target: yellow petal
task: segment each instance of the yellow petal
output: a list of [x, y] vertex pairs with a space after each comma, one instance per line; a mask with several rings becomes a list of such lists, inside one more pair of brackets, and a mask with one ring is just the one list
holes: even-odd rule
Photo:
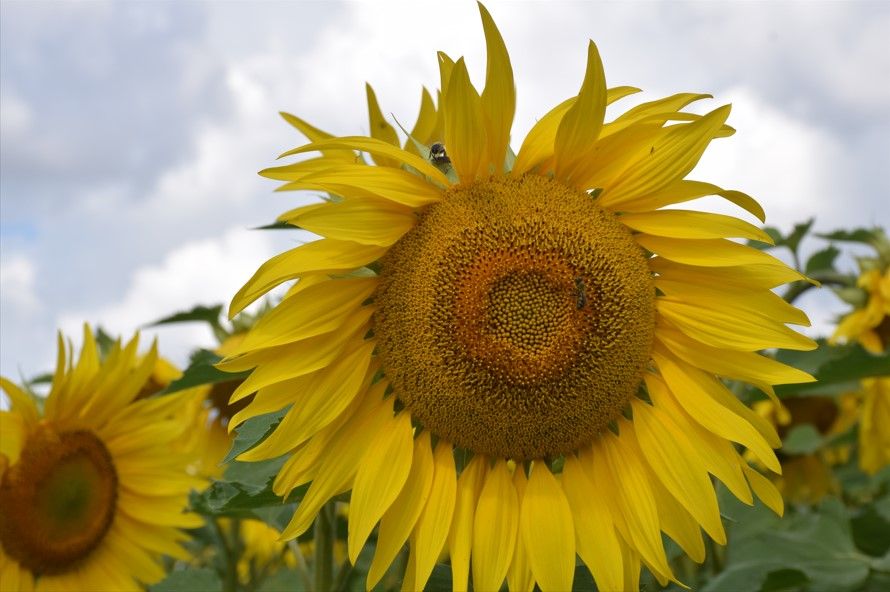
[[416, 122], [410, 133], [410, 137], [405, 142], [404, 149], [418, 155], [423, 158], [428, 158], [429, 154], [421, 154], [414, 142], [414, 140], [424, 145], [428, 145], [434, 142], [435, 139], [431, 137], [434, 131], [437, 117], [436, 107], [427, 89], [423, 87], [422, 91], [420, 111]]
[[308, 374], [330, 365], [351, 341], [357, 346], [368, 327], [373, 307], [364, 307], [349, 317], [343, 325], [341, 330], [306, 339], [295, 343], [256, 351], [231, 359], [226, 359], [216, 365], [225, 372], [237, 372], [256, 367], [249, 377], [238, 387], [232, 396], [237, 400], [244, 393], [250, 393], [268, 385]]
[[714, 110], [698, 121], [671, 126], [665, 134], [651, 146], [649, 154], [630, 165], [614, 183], [604, 189], [601, 197], [605, 200], [619, 200], [628, 195], [641, 195], [659, 190], [684, 177], [693, 169], [710, 142], [716, 136], [729, 114], [730, 107], [727, 105]]
[[571, 510], [562, 490], [546, 464], [540, 460], [532, 464], [530, 475], [520, 511], [519, 526], [522, 542], [526, 548], [534, 577], [543, 592], [555, 591], [560, 592], [572, 589], [575, 563], [575, 538]]
[[653, 473], [678, 501], [704, 528], [717, 543], [725, 544], [726, 540], [716, 496], [710, 479], [695, 450], [695, 446], [666, 414], [638, 399], [633, 399], [632, 403], [633, 421], [625, 426], [635, 432], [640, 449]]
[[654, 475], [650, 474], [649, 482], [652, 489], [658, 511], [659, 519], [663, 532], [676, 542], [693, 561], [700, 563], [704, 561], [705, 555], [705, 550], [699, 523], [674, 497]]
[[713, 184], [690, 180], [681, 179], [646, 195], [634, 195], [626, 194], [620, 199], [604, 199], [602, 205], [614, 210], [620, 210], [630, 212], [646, 212], [656, 210], [665, 206], [684, 202], [703, 197], [713, 195], [720, 196], [750, 213], [764, 223], [765, 213], [758, 202], [746, 194], [733, 190], [724, 190]]
[[782, 472], [774, 452], [760, 432], [746, 420], [732, 412], [715, 400], [710, 394], [719, 388], [702, 373], [689, 368], [682, 368], [668, 356], [655, 349], [652, 353], [660, 372], [671, 392], [678, 402], [698, 423], [719, 436], [746, 446], [769, 468], [775, 472]]
[[[297, 129], [311, 142], [316, 142], [333, 138], [331, 134], [314, 127], [298, 117], [281, 111], [280, 115], [291, 125]], [[350, 150], [342, 150], [329, 149], [321, 151], [327, 161], [340, 161], [351, 162], [355, 160], [355, 153]]]
[[425, 159], [417, 155], [405, 151], [398, 147], [376, 139], [360, 136], [348, 136], [314, 142], [304, 146], [293, 149], [282, 154], [279, 158], [296, 154], [314, 151], [321, 151], [329, 149], [345, 149], [366, 152], [374, 156], [385, 156], [395, 159], [401, 164], [413, 168], [423, 175], [444, 186], [449, 186], [448, 178]]
[[783, 324], [750, 312], [744, 316], [700, 307], [694, 303], [669, 297], [656, 298], [656, 306], [658, 313], [687, 335], [712, 347], [746, 351], [756, 351], [775, 347], [806, 351], [816, 349], [817, 345], [813, 340], [789, 328]]
[[562, 483], [574, 520], [574, 529], [578, 554], [587, 566], [594, 578], [600, 591], [622, 590], [623, 574], [623, 559], [620, 544], [609, 514], [606, 504], [601, 502], [602, 491], [591, 482], [586, 473], [582, 470], [580, 462], [574, 454], [566, 455], [562, 478]]
[[36, 423], [39, 419], [38, 412], [35, 401], [26, 392], [4, 377], [0, 377], [0, 387], [6, 393], [10, 400], [10, 404], [9, 409], [21, 418], [24, 425], [31, 425]]
[[575, 181], [578, 174], [578, 167], [583, 167], [598, 138], [603, 125], [606, 105], [606, 84], [602, 62], [595, 44], [589, 40], [586, 72], [582, 85], [576, 100], [564, 115], [557, 131], [554, 146], [555, 171], [557, 177], [571, 184]]
[[320, 508], [332, 497], [349, 489], [365, 452], [372, 441], [390, 420], [392, 416], [391, 402], [379, 401], [377, 407], [361, 417], [357, 417], [343, 426], [324, 453], [324, 457], [310, 486], [289, 523], [281, 535], [282, 540], [292, 539], [304, 533], [312, 524]]
[[513, 556], [516, 543], [519, 514], [519, 503], [509, 470], [505, 461], [501, 458], [488, 473], [476, 507], [473, 531], [472, 563], [474, 588], [480, 590], [496, 590], [500, 589]]
[[342, 326], [350, 316], [358, 310], [363, 302], [369, 298], [377, 287], [378, 281], [376, 277], [367, 278], [348, 278], [323, 281], [307, 287], [299, 292], [284, 300], [260, 318], [247, 334], [241, 343], [229, 354], [232, 356], [258, 349], [291, 343], [333, 331]]
[[651, 235], [668, 237], [697, 239], [706, 238], [747, 238], [773, 244], [772, 240], [766, 232], [740, 219], [725, 215], [702, 212], [681, 210], [663, 210], [643, 213], [622, 215], [619, 219], [626, 226]]
[[408, 538], [428, 498], [433, 478], [433, 458], [429, 431], [425, 431], [414, 441], [414, 452], [410, 471], [404, 487], [395, 500], [386, 511], [381, 519], [375, 554], [368, 572], [366, 587], [369, 591], [376, 586]]
[[517, 176], [527, 172], [546, 159], [552, 157], [556, 134], [560, 123], [565, 114], [575, 102], [576, 98], [572, 97], [559, 104], [538, 120], [525, 137], [512, 170], [513, 174]]
[[[625, 442], [629, 436], [622, 430], [622, 442], [609, 431], [601, 437], [590, 455], [593, 483], [604, 489], [609, 497], [608, 503], [615, 506], [610, 509], [617, 526], [623, 525], [628, 543], [641, 554], [653, 571], [662, 578], [673, 578], [663, 549], [657, 511], [642, 459], [629, 450]], [[625, 567], [630, 567], [625, 561]]]
[[753, 490], [759, 499], [778, 516], [782, 516], [784, 512], [784, 503], [781, 495], [771, 481], [752, 468], [745, 461], [740, 461], [743, 470]]
[[287, 388], [291, 389], [291, 401], [293, 405], [272, 433], [253, 448], [241, 454], [238, 461], [254, 461], [277, 457], [291, 450], [311, 437], [336, 419], [350, 404], [355, 397], [366, 388], [369, 381], [368, 370], [373, 343], [366, 342], [331, 366], [308, 376], [287, 382]]
[[258, 298], [279, 284], [311, 272], [352, 270], [377, 260], [388, 250], [384, 247], [369, 245], [362, 245], [353, 242], [330, 239], [322, 239], [298, 247], [280, 254], [263, 263], [253, 276], [239, 291], [233, 298], [229, 311], [230, 319]]
[[[370, 84], [366, 83], [366, 91], [368, 107], [370, 131], [372, 137], [395, 146], [400, 146], [398, 135], [392, 125], [387, 122], [380, 108], [374, 91]], [[398, 168], [400, 165], [399, 161], [389, 157], [381, 155], [372, 155], [373, 160], [377, 165], [382, 166]]]
[[767, 263], [738, 265], [734, 264], [728, 267], [712, 266], [704, 268], [694, 265], [688, 265], [669, 260], [663, 257], [655, 257], [648, 261], [651, 270], [664, 278], [707, 287], [715, 285], [730, 286], [736, 291], [754, 292], [779, 286], [783, 284], [808, 279], [795, 270], [774, 259]]
[[758, 384], [792, 384], [802, 382], [812, 382], [816, 379], [805, 372], [756, 353], [736, 351], [712, 347], [694, 340], [676, 329], [665, 326], [658, 328], [655, 338], [663, 344], [666, 349], [688, 364], [721, 376]]
[[453, 520], [449, 536], [449, 543], [452, 573], [452, 587], [455, 592], [465, 592], [468, 588], [468, 578], [470, 566], [470, 557], [473, 539], [473, 529], [475, 512], [478, 499], [488, 468], [488, 462], [486, 458], [480, 455], [475, 455], [463, 470], [457, 483], [456, 498]]
[[412, 208], [421, 207], [441, 200], [442, 190], [424, 179], [410, 172], [395, 168], [367, 166], [356, 164], [341, 164], [310, 173], [279, 189], [286, 190], [302, 189], [324, 191], [350, 198], [374, 198], [386, 200]]
[[[507, 576], [508, 589], [513, 592], [532, 592], [535, 587], [535, 581], [531, 569], [528, 553], [519, 536], [516, 542], [512, 560], [508, 569]], [[527, 481], [524, 469], [517, 466], [513, 474], [513, 483], [516, 490], [520, 508], [527, 488]]]
[[708, 471], [724, 483], [737, 498], [749, 505], [754, 502], [750, 490], [738, 464], [739, 456], [731, 442], [712, 433], [693, 420], [670, 393], [665, 383], [658, 376], [647, 372], [644, 376], [648, 393], [655, 407], [668, 415], [671, 419], [690, 440], [696, 442], [695, 452]]
[[440, 439], [434, 452], [434, 475], [429, 497], [415, 527], [412, 553], [415, 563], [415, 585], [418, 590], [423, 589], [446, 542], [452, 521], [456, 495], [456, 472], [451, 444]]
[[804, 326], [811, 325], [805, 313], [792, 305], [776, 294], [768, 290], [739, 292], [727, 289], [721, 285], [702, 286], [669, 279], [657, 278], [655, 282], [656, 288], [668, 296], [708, 309], [717, 309], [739, 316], [750, 314], [762, 315], [781, 323], [789, 323]]
[[745, 266], [753, 264], [764, 264], [784, 267], [785, 264], [766, 253], [762, 251], [724, 239], [676, 239], [639, 234], [635, 236], [636, 241], [643, 247], [660, 256], [675, 262], [706, 267]]
[[264, 177], [277, 180], [290, 182], [299, 180], [309, 174], [327, 169], [328, 168], [339, 166], [345, 163], [354, 163], [355, 155], [348, 160], [338, 159], [334, 160], [324, 157], [320, 157], [309, 159], [286, 165], [276, 167], [272, 167], [261, 170], [258, 174]]
[[[548, 160], [552, 160], [556, 135], [562, 119], [567, 111], [572, 107], [577, 97], [572, 97], [559, 104], [538, 120], [525, 137], [512, 170], [514, 175], [520, 175]], [[608, 89], [606, 103], [610, 104], [626, 96], [639, 92], [638, 88], [626, 86], [621, 86]]]
[[339, 203], [328, 203], [319, 208], [314, 208], [292, 218], [289, 222], [326, 238], [352, 241], [361, 244], [388, 246], [396, 242], [416, 224], [417, 218], [411, 210], [382, 200], [368, 199], [352, 199]]
[[373, 528], [400, 493], [408, 477], [412, 463], [413, 451], [413, 431], [409, 412], [403, 412], [387, 423], [370, 444], [360, 464], [356, 475], [350, 500], [350, 514], [348, 538], [348, 554], [351, 564], [356, 565], [358, 556]]
[[443, 98], [445, 144], [455, 172], [462, 183], [472, 182], [478, 174], [487, 174], [488, 170], [487, 155], [488, 155], [486, 129], [487, 125], [480, 96], [472, 85], [462, 57], [455, 65]]
[[660, 124], [666, 121], [679, 110], [693, 102], [712, 97], [708, 94], [680, 93], [660, 99], [643, 103], [632, 108], [625, 112], [614, 121], [605, 126], [602, 135], [607, 136], [627, 128], [634, 124], [644, 121]]
[[481, 104], [488, 123], [488, 153], [487, 161], [494, 166], [495, 173], [499, 173], [502, 169], [509, 142], [515, 109], [516, 95], [512, 68], [505, 44], [489, 12], [480, 1], [478, 4], [485, 34], [487, 54], [486, 84], [481, 96]]

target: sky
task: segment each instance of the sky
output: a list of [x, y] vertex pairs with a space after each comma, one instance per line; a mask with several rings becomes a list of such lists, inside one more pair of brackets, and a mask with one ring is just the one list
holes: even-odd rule
[[[422, 87], [438, 87], [436, 50], [467, 58], [471, 76], [480, 88], [485, 71], [484, 40], [476, 2], [53, 2], [4, 0], [0, 5], [0, 374], [17, 381], [51, 369], [58, 329], [78, 342], [84, 321], [125, 337], [151, 321], [198, 304], [226, 303], [266, 258], [308, 239], [297, 232], [253, 230], [299, 202], [295, 193], [273, 193], [276, 184], [255, 174], [304, 140], [277, 115], [289, 111], [336, 135], [368, 134], [364, 83], [372, 83], [384, 111], [409, 126], [416, 116]], [[609, 86], [633, 85], [645, 91], [618, 104], [625, 107], [677, 92], [706, 92], [715, 96], [702, 109], [733, 103], [729, 123], [739, 131], [733, 138], [717, 140], [690, 177], [747, 192], [763, 204], [770, 224], [787, 231], [795, 223], [815, 216], [817, 231], [890, 224], [890, 2], [506, 2], [486, 3], [510, 49], [518, 95], [512, 145], [517, 149], [530, 125], [555, 104], [576, 94], [583, 77], [588, 38], [598, 43]], [[162, 354], [183, 365], [191, 348], [215, 345], [207, 328], [192, 325], [143, 330], [144, 338], [158, 338]], [[812, 335], [824, 334], [844, 306], [828, 292], [809, 295], [799, 303], [813, 320]], [[710, 211], [738, 213], [722, 203], [701, 200]], [[825, 246], [814, 239], [803, 247], [811, 251]]]

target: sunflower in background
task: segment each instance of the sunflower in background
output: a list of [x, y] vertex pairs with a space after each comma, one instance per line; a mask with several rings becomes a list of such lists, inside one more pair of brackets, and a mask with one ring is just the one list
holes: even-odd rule
[[890, 376], [863, 379], [863, 397], [861, 417], [859, 431], [859, 461], [861, 469], [872, 476], [890, 463]]
[[756, 353], [765, 348], [813, 349], [816, 344], [785, 325], [808, 325], [806, 316], [769, 290], [804, 277], [773, 257], [728, 239], [771, 240], [759, 228], [730, 216], [661, 207], [718, 194], [763, 220], [763, 209], [748, 195], [686, 178], [712, 139], [730, 136], [727, 105], [700, 116], [682, 109], [708, 95], [680, 94], [640, 104], [606, 123], [606, 106], [640, 89], [606, 86], [601, 60], [591, 41], [582, 89], [538, 120], [515, 155], [509, 145], [515, 102], [512, 68], [503, 40], [487, 10], [480, 6], [489, 60], [482, 94], [471, 84], [465, 62], [439, 53], [441, 80], [438, 108], [424, 90], [419, 117], [403, 146], [368, 87], [371, 137], [334, 137], [291, 115], [284, 116], [312, 142], [284, 154], [321, 153], [317, 156], [262, 172], [286, 183], [281, 189], [327, 192], [331, 198], [287, 212], [279, 218], [323, 237], [266, 261], [233, 299], [232, 316], [278, 285], [297, 279], [280, 303], [261, 318], [219, 368], [253, 373], [233, 392], [232, 401], [257, 393], [232, 423], [292, 405], [272, 434], [238, 459], [252, 461], [289, 455], [273, 486], [281, 497], [310, 484], [283, 536], [291, 539], [305, 532], [330, 499], [351, 490], [347, 551], [353, 565], [376, 525], [380, 525], [366, 586], [374, 587], [407, 541], [411, 547], [402, 589], [423, 589], [439, 556], [449, 556], [455, 590], [467, 589], [470, 572], [475, 590], [497, 590], [506, 578], [510, 590], [571, 590], [577, 554], [603, 590], [637, 590], [642, 564], [661, 582], [677, 581], [664, 553], [663, 532], [698, 563], [706, 556], [701, 528], [720, 545], [726, 541], [711, 475], [748, 505], [753, 494], [781, 514], [781, 495], [733, 446], [739, 443], [770, 471], [782, 471], [773, 449], [781, 443], [773, 426], [739, 401], [720, 378], [745, 381], [772, 395], [772, 385], [813, 380], [809, 375]]
[[[837, 398], [821, 396], [806, 396], [792, 397], [782, 400], [781, 405], [769, 400], [759, 401], [753, 404], [754, 411], [774, 425], [783, 441], [796, 427], [810, 426], [826, 441], [844, 434], [854, 426], [860, 417], [859, 395], [855, 393], [845, 393]], [[840, 485], [833, 472], [833, 466], [848, 462], [851, 450], [850, 444], [827, 445], [812, 453], [794, 454], [783, 450], [778, 454], [782, 467], [782, 473], [771, 478], [785, 499], [791, 502], [814, 505], [819, 503], [826, 495], [840, 493]]]
[[857, 341], [872, 354], [879, 355], [885, 352], [890, 344], [890, 242], [882, 229], [876, 228], [871, 233], [869, 242], [876, 252], [875, 257], [858, 257], [860, 272], [855, 285], [837, 291], [838, 295], [856, 307], [841, 319], [830, 341], [831, 344]]
[[73, 350], [59, 337], [57, 365], [49, 394], [41, 403], [3, 377], [0, 382], [10, 401], [10, 410], [0, 413], [0, 577], [4, 588], [26, 590], [134, 590], [160, 580], [165, 572], [160, 560], [163, 555], [187, 561], [189, 554], [181, 544], [190, 537], [180, 529], [199, 527], [203, 522], [197, 515], [186, 513], [189, 491], [202, 488], [204, 481], [186, 471], [195, 460], [190, 450], [177, 444], [191, 425], [181, 420], [178, 411], [192, 394], [186, 392], [161, 397], [139, 398], [157, 364], [156, 346], [145, 356], [138, 355], [138, 335], [124, 346], [118, 340], [102, 360], [92, 331], [85, 326], [83, 350], [75, 364]]

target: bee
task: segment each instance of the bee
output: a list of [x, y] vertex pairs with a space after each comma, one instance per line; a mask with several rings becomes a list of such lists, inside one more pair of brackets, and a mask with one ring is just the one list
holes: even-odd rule
[[583, 309], [587, 304], [586, 286], [582, 277], [576, 277], [574, 281], [576, 290], [576, 305], [578, 310]]
[[436, 143], [430, 145], [429, 158], [434, 165], [439, 166], [449, 165], [451, 161], [446, 152], [445, 147], [442, 143]]

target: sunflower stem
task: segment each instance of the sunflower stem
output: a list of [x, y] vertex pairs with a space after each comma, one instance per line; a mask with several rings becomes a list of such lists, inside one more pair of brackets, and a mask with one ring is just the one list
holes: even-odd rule
[[333, 549], [336, 540], [335, 501], [328, 501], [320, 510], [315, 522], [314, 533], [315, 563], [315, 584], [314, 588], [315, 592], [330, 592], [333, 582], [333, 570], [334, 566]]

